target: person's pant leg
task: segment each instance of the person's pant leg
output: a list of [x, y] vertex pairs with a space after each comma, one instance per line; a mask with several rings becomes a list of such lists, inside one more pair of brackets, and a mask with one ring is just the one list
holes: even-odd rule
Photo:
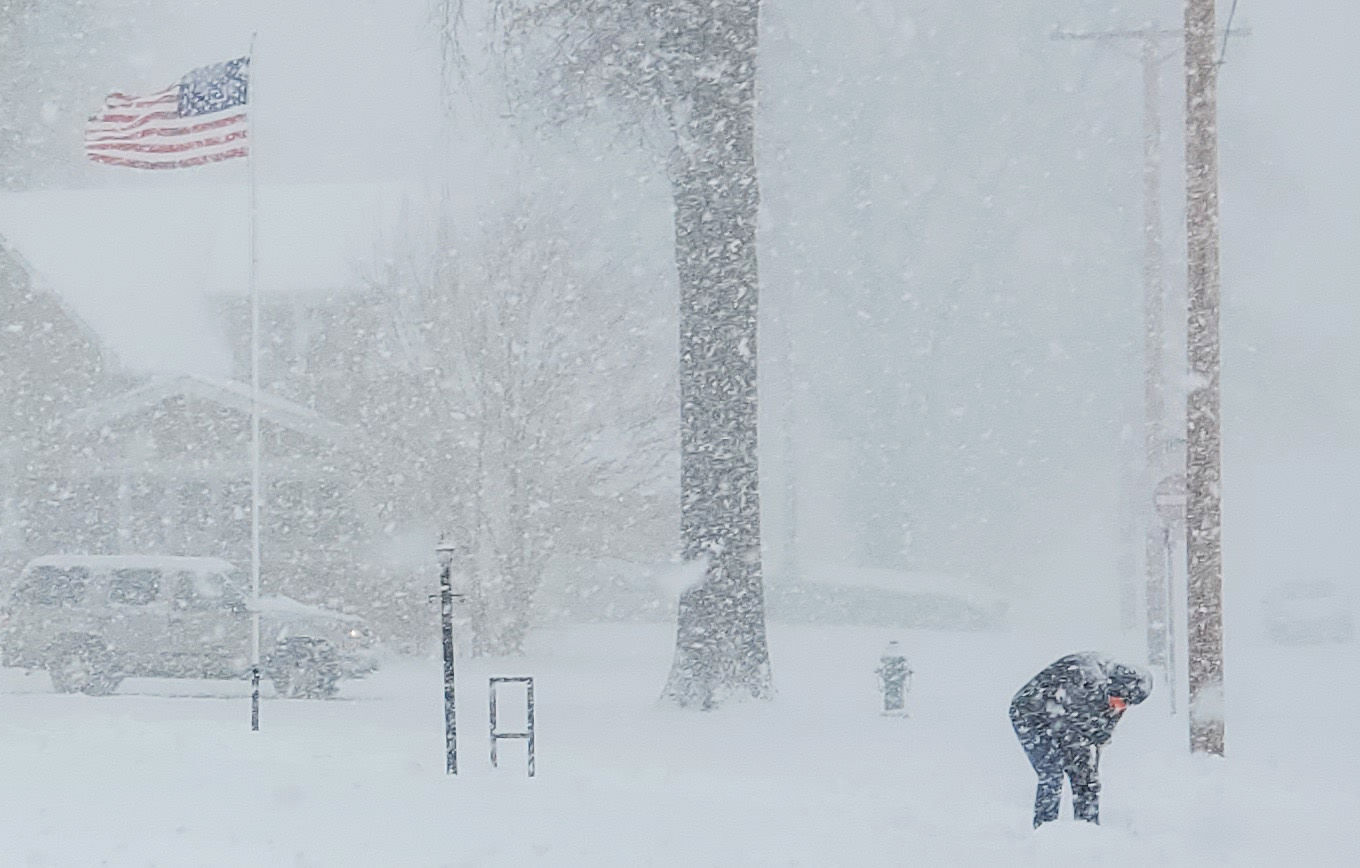
[[1030, 723], [1012, 707], [1011, 719], [1019, 741], [1038, 777], [1033, 822], [1035, 828], [1058, 818], [1060, 806], [1064, 771], [1063, 755], [1056, 742], [1050, 738], [1047, 729]]
[[1036, 790], [1033, 824], [1036, 829], [1044, 823], [1055, 821], [1059, 815], [1062, 790], [1063, 774], [1060, 763], [1054, 761], [1034, 765], [1039, 778]]
[[1074, 814], [1075, 819], [1099, 824], [1099, 801], [1100, 785], [1097, 765], [1099, 753], [1098, 748], [1092, 745], [1071, 747], [1066, 753], [1064, 765], [1066, 774], [1072, 786]]

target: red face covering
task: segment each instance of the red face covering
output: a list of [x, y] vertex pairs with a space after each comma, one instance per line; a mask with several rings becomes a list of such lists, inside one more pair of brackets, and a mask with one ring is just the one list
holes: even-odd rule
[[1115, 696], [1110, 696], [1108, 701], [1109, 703], [1109, 707], [1117, 713], [1123, 712], [1128, 706], [1127, 701], [1122, 698]]

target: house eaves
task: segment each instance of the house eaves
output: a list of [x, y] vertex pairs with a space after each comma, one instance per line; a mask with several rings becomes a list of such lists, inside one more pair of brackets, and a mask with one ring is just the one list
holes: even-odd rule
[[[235, 381], [215, 379], [193, 374], [157, 377], [133, 389], [73, 413], [70, 420], [79, 427], [90, 428], [111, 424], [134, 413], [151, 408], [167, 400], [178, 397], [196, 399], [232, 409], [247, 415], [251, 413], [253, 404], [250, 386]], [[263, 421], [335, 445], [342, 445], [353, 439], [350, 430], [304, 406], [280, 397], [261, 392], [258, 401], [259, 416]]]

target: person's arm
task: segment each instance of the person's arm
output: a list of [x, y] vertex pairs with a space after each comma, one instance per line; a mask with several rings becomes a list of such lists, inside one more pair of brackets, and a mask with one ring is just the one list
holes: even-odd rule
[[1114, 729], [1128, 705], [1122, 698], [1111, 696], [1107, 693], [1102, 692], [1103, 703], [1099, 704], [1099, 712], [1091, 715], [1089, 736], [1092, 742], [1098, 745], [1109, 743]]
[[1091, 742], [1097, 745], [1104, 745], [1111, 740], [1114, 728], [1119, 719], [1119, 713], [1106, 713], [1092, 715], [1092, 724], [1089, 735]]

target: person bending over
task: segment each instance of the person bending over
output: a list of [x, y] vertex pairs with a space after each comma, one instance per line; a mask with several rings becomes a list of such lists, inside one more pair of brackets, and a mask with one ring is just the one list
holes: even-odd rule
[[1015, 694], [1009, 708], [1010, 719], [1021, 744], [1038, 777], [1033, 823], [1035, 828], [1058, 817], [1064, 776], [1071, 782], [1075, 818], [1099, 824], [1098, 801], [1100, 789], [1098, 770], [1100, 751], [1109, 739], [1127, 707], [1143, 702], [1152, 691], [1151, 676], [1140, 668], [1117, 662], [1093, 652], [1066, 655], [1039, 672]]

